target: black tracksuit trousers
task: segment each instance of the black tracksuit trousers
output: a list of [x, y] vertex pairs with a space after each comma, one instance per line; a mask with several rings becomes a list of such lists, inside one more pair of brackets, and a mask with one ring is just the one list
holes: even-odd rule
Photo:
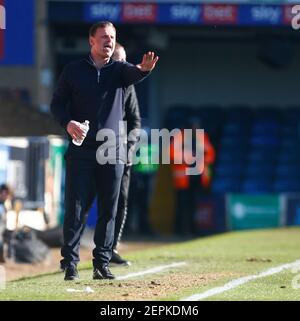
[[124, 170], [124, 172], [121, 181], [120, 193], [118, 202], [118, 206], [116, 219], [115, 230], [113, 248], [116, 249], [119, 242], [120, 242], [123, 232], [127, 216], [128, 200], [129, 191], [130, 179], [131, 166], [129, 166], [125, 165]]
[[79, 261], [79, 253], [80, 239], [85, 227], [88, 212], [87, 211], [94, 198], [97, 196], [98, 206], [98, 218], [95, 230], [94, 239], [95, 247], [93, 251], [93, 266], [96, 267], [104, 264], [108, 264], [111, 258], [114, 239], [115, 222], [120, 186], [124, 168], [124, 165], [120, 164], [113, 165], [111, 164], [99, 165], [95, 159], [80, 159], [68, 158], [66, 162], [65, 204], [65, 213], [63, 230], [64, 234], [64, 244], [61, 251], [63, 258], [61, 262], [62, 268], [70, 264], [76, 265]]

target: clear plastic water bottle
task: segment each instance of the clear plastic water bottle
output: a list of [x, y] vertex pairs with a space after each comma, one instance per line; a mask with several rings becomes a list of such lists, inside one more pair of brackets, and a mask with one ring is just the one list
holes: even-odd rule
[[[85, 137], [86, 136], [89, 129], [89, 122], [90, 121], [86, 120], [79, 126], [84, 130]], [[72, 140], [73, 144], [75, 144], [77, 146], [81, 146], [85, 138], [84, 136], [83, 139], [79, 140], [75, 140], [75, 139]]]

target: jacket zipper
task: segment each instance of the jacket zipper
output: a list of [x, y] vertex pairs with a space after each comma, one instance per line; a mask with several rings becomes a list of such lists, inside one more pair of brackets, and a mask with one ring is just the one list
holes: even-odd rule
[[87, 62], [94, 67], [97, 71], [97, 82], [99, 85], [100, 79], [101, 70], [103, 68], [107, 67], [106, 65], [102, 67], [101, 68], [101, 69], [98, 69], [95, 63], [94, 62], [91, 57], [90, 58], [93, 63], [91, 63], [88, 59]]
[[97, 81], [99, 85], [100, 74], [100, 71], [101, 70], [97, 69]]

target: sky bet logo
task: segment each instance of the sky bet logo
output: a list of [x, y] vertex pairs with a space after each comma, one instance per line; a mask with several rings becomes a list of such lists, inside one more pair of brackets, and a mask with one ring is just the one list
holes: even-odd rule
[[112, 4], [100, 3], [98, 4], [94, 4], [90, 7], [89, 8], [91, 17], [96, 20], [107, 20], [115, 22], [119, 19], [120, 12], [122, 7], [118, 4]]
[[191, 22], [198, 22], [198, 21], [200, 18], [200, 12], [201, 10], [199, 5], [193, 5], [195, 6], [188, 5], [184, 5], [178, 4], [180, 5], [173, 5], [170, 10], [171, 11], [171, 15], [174, 20], [185, 20]]
[[2, 30], [6, 29], [6, 14], [5, 7], [2, 5], [0, 5], [0, 30]]
[[292, 7], [292, 13], [293, 17], [291, 23], [292, 23], [292, 27], [295, 31], [296, 30], [300, 29], [300, 5], [296, 5]]

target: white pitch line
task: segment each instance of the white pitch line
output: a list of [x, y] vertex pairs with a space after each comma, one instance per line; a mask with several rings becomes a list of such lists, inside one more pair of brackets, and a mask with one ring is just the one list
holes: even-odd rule
[[66, 289], [67, 292], [74, 293], [84, 292], [89, 293], [94, 293], [94, 290], [92, 288], [88, 287], [87, 286], [84, 290], [80, 290], [71, 288]]
[[231, 281], [225, 284], [224, 286], [220, 287], [213, 288], [205, 292], [193, 295], [186, 298], [181, 299], [181, 301], [199, 301], [218, 294], [228, 291], [253, 280], [265, 277], [282, 272], [282, 271], [287, 269], [291, 269], [295, 267], [300, 266], [300, 260], [297, 260], [297, 261], [290, 263], [271, 268], [258, 274], [254, 275], [247, 276], [237, 279]]
[[152, 274], [157, 273], [170, 268], [184, 266], [182, 265], [186, 265], [186, 262], [177, 262], [167, 265], [157, 266], [157, 267], [142, 271], [125, 275], [123, 276], [117, 277], [116, 280], [122, 280], [140, 276], [148, 274]]

